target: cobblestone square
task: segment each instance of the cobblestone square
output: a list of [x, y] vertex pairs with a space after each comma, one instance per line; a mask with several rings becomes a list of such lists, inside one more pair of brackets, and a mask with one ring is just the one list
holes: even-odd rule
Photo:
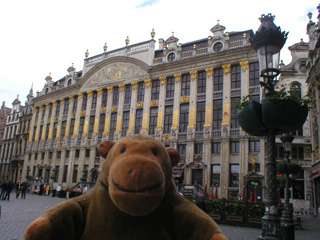
[[[55, 198], [47, 196], [42, 196], [27, 194], [26, 199], [15, 198], [15, 193], [13, 192], [10, 197], [10, 201], [0, 201], [1, 208], [0, 227], [0, 240], [19, 240], [23, 239], [23, 235], [25, 230], [30, 223], [51, 207], [65, 200], [61, 198]], [[320, 239], [320, 219], [309, 216], [302, 216], [302, 226], [305, 230], [295, 230], [295, 240], [316, 240]], [[226, 225], [220, 225], [224, 233], [228, 236], [229, 240], [250, 240], [256, 239], [259, 237], [261, 230], [257, 228], [242, 227]]]

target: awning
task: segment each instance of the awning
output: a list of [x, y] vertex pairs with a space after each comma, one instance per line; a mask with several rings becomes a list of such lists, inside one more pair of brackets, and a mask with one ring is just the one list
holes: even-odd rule
[[183, 169], [177, 169], [173, 171], [173, 178], [179, 178], [183, 177], [184, 171]]

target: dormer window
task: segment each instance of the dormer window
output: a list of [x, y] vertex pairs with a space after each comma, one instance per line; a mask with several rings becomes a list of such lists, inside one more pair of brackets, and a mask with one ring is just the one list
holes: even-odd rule
[[213, 48], [214, 52], [218, 52], [222, 51], [223, 47], [223, 44], [220, 42], [218, 42], [214, 44]]
[[47, 88], [46, 87], [45, 93], [48, 94], [49, 89]]
[[67, 83], [67, 87], [71, 86], [72, 82], [72, 79], [69, 79]]
[[301, 63], [303, 64], [300, 64], [299, 69], [301, 72], [306, 72], [307, 70], [306, 64], [305, 63]]
[[174, 52], [172, 52], [168, 54], [167, 58], [168, 62], [173, 62], [175, 60], [176, 56]]

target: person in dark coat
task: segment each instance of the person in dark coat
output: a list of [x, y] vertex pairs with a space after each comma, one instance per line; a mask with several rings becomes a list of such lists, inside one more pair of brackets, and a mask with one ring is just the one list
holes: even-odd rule
[[43, 194], [44, 188], [44, 184], [41, 184], [40, 186], [39, 195], [41, 196]]
[[5, 198], [7, 190], [8, 183], [5, 181], [3, 181], [2, 184], [2, 189], [0, 197], [0, 199], [5, 200]]
[[9, 181], [7, 185], [7, 190], [6, 191], [5, 198], [2, 200], [8, 200], [9, 202], [10, 198], [10, 194], [13, 188], [13, 185], [11, 181]]
[[26, 195], [26, 192], [28, 188], [28, 184], [27, 181], [25, 181], [22, 183], [21, 192], [21, 199], [25, 199]]

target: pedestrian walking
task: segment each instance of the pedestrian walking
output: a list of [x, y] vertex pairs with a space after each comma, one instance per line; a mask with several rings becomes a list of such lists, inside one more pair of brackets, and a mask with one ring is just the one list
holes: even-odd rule
[[69, 199], [70, 197], [70, 195], [71, 189], [69, 185], [66, 190], [66, 199]]
[[48, 184], [46, 187], [46, 194], [48, 197], [50, 189], [50, 185]]
[[20, 181], [16, 184], [16, 200], [18, 198], [21, 192], [22, 184]]
[[8, 200], [9, 202], [10, 198], [10, 194], [13, 188], [13, 185], [11, 181], [9, 181], [7, 185], [7, 187], [5, 197], [3, 200]]
[[88, 190], [87, 186], [85, 185], [84, 184], [83, 193], [84, 195]]
[[59, 197], [59, 194], [62, 188], [60, 184], [59, 184], [56, 189], [56, 197]]
[[7, 181], [3, 181], [2, 184], [2, 188], [1, 192], [0, 199], [5, 200], [5, 198], [7, 190], [8, 185]]
[[27, 190], [28, 189], [28, 185], [27, 181], [25, 181], [22, 183], [21, 192], [21, 199], [25, 199]]
[[40, 186], [39, 195], [42, 196], [44, 189], [44, 184], [41, 184]]

